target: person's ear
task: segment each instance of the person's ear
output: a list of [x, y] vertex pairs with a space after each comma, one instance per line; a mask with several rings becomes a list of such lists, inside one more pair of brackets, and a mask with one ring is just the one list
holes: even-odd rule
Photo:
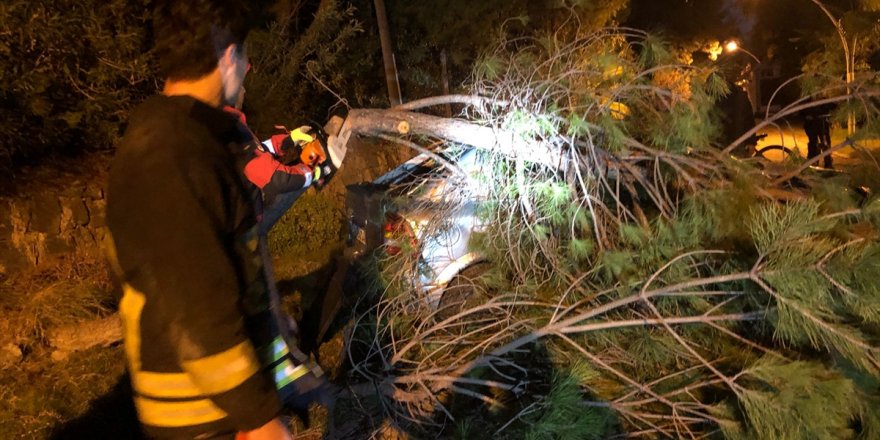
[[236, 60], [236, 55], [238, 48], [236, 44], [229, 44], [223, 52], [219, 60], [218, 59], [218, 64], [221, 68], [221, 70], [230, 68], [235, 66]]

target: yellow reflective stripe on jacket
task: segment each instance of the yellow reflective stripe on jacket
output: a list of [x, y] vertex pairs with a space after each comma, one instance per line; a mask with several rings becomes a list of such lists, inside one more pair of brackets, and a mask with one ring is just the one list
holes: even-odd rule
[[130, 370], [135, 372], [140, 370], [140, 347], [141, 343], [140, 332], [140, 320], [142, 311], [146, 301], [145, 295], [126, 283], [123, 289], [123, 296], [120, 302], [119, 308], [121, 317], [123, 322], [124, 336], [124, 346], [127, 359], [129, 363]]
[[167, 398], [185, 398], [200, 397], [205, 394], [202, 390], [198, 388], [187, 373], [161, 373], [141, 371], [131, 373], [133, 388], [138, 394], [150, 397]]
[[253, 346], [249, 341], [245, 341], [223, 352], [194, 360], [181, 362], [182, 367], [189, 375], [198, 388], [205, 394], [219, 394], [230, 390], [238, 386], [260, 370], [260, 364], [257, 359]]
[[227, 414], [207, 399], [179, 402], [168, 402], [139, 397], [134, 397], [135, 404], [140, 420], [145, 424], [150, 426], [171, 428], [189, 426], [217, 421], [225, 418]]

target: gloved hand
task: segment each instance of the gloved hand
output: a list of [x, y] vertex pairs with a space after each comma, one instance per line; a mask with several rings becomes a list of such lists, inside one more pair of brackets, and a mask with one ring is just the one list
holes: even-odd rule
[[290, 132], [290, 137], [293, 141], [299, 145], [302, 145], [313, 141], [315, 138], [308, 133], [313, 129], [309, 126], [305, 125], [297, 128]]
[[315, 167], [315, 174], [314, 181], [317, 188], [319, 189], [326, 185], [329, 181], [336, 173], [337, 169], [331, 160], [327, 159]]

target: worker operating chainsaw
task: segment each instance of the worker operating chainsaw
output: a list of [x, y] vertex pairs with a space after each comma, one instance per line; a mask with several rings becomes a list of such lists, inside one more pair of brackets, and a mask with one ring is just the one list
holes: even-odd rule
[[[246, 92], [243, 86], [234, 106], [225, 106], [224, 110], [235, 116], [240, 121], [239, 128], [245, 138], [251, 139], [238, 151], [240, 168], [245, 179], [250, 185], [258, 212], [260, 240], [266, 243], [268, 232], [309, 186], [323, 187], [337, 171], [337, 165], [344, 157], [347, 138], [339, 139], [338, 132], [341, 128], [341, 119], [335, 116], [328, 125], [332, 131], [335, 123], [337, 129], [328, 137], [316, 132], [313, 137], [311, 127], [303, 126], [291, 131], [282, 126], [275, 127], [283, 131], [257, 143], [258, 136], [247, 126], [247, 119], [242, 109]], [[306, 352], [314, 350], [324, 317], [319, 308], [314, 315], [304, 315], [305, 326], [302, 333], [293, 318], [289, 319], [289, 328], [291, 335]], [[262, 256], [266, 261], [267, 272], [272, 279], [270, 255], [265, 251]], [[273, 288], [273, 297], [280, 297], [279, 293]], [[269, 246], [262, 246], [263, 251], [267, 250]], [[328, 302], [333, 298], [325, 297]]]
[[321, 140], [313, 135], [311, 126], [302, 126], [290, 132], [281, 126], [276, 127], [284, 131], [257, 143], [257, 136], [248, 128], [245, 114], [240, 110], [244, 93], [243, 89], [235, 107], [227, 106], [223, 109], [236, 116], [241, 123], [239, 128], [245, 137], [251, 139], [243, 146], [239, 161], [244, 176], [254, 191], [260, 234], [265, 235], [301, 195], [311, 186], [321, 187], [336, 173], [336, 167], [328, 158]]
[[[258, 143], [258, 136], [247, 126], [247, 118], [241, 110], [246, 89], [242, 88], [235, 106], [225, 106], [224, 110], [239, 119], [238, 129], [246, 140], [235, 153], [240, 170], [254, 201], [258, 224], [257, 233], [265, 271], [269, 280], [274, 280], [271, 257], [268, 252], [268, 233], [274, 225], [303, 193], [311, 186], [321, 187], [337, 171], [331, 160], [327, 160], [327, 155], [320, 140], [310, 134], [311, 126], [301, 126], [290, 132], [284, 126], [275, 126], [282, 131]], [[299, 328], [294, 319], [283, 314], [290, 339], [299, 341]], [[274, 283], [270, 283], [271, 297], [280, 298]], [[294, 355], [306, 363], [307, 355], [294, 350]], [[313, 369], [320, 374], [318, 367], [313, 365]]]

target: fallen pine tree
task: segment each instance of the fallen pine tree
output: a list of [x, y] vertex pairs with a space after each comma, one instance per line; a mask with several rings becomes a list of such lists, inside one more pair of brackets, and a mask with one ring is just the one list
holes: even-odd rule
[[[822, 173], [808, 167], [822, 158], [773, 161], [744, 155], [742, 144], [750, 135], [818, 104], [839, 103], [858, 112], [861, 129], [825, 154], [848, 148], [859, 150], [876, 134], [875, 88], [867, 81], [848, 96], [844, 84], [833, 84], [784, 108], [729, 146], [715, 144], [719, 124], [713, 108], [729, 87], [713, 67], [682, 63], [660, 42], [638, 31], [610, 29], [585, 35], [561, 31], [549, 37], [507, 41], [479, 62], [469, 97], [436, 98], [393, 110], [353, 110], [353, 132], [411, 144], [438, 139], [479, 148], [483, 162], [479, 174], [455, 173], [455, 156], [444, 156], [443, 176], [459, 188], [456, 198], [436, 207], [430, 228], [439, 229], [460, 204], [481, 193], [480, 217], [485, 227], [470, 244], [485, 256], [493, 268], [473, 282], [471, 297], [439, 309], [429, 304], [412, 276], [418, 271], [418, 251], [376, 262], [380, 300], [358, 315], [351, 345], [355, 380], [367, 380], [387, 398], [386, 412], [398, 423], [415, 425], [427, 433], [536, 438], [875, 438], [880, 427], [878, 328], [880, 321], [880, 249], [877, 232], [880, 214], [876, 183], [852, 175]], [[468, 103], [459, 121], [410, 112], [421, 106], [451, 101]], [[464, 398], [484, 405], [466, 416], [453, 414]], [[875, 176], [877, 163], [868, 160], [852, 168], [872, 167]]]

